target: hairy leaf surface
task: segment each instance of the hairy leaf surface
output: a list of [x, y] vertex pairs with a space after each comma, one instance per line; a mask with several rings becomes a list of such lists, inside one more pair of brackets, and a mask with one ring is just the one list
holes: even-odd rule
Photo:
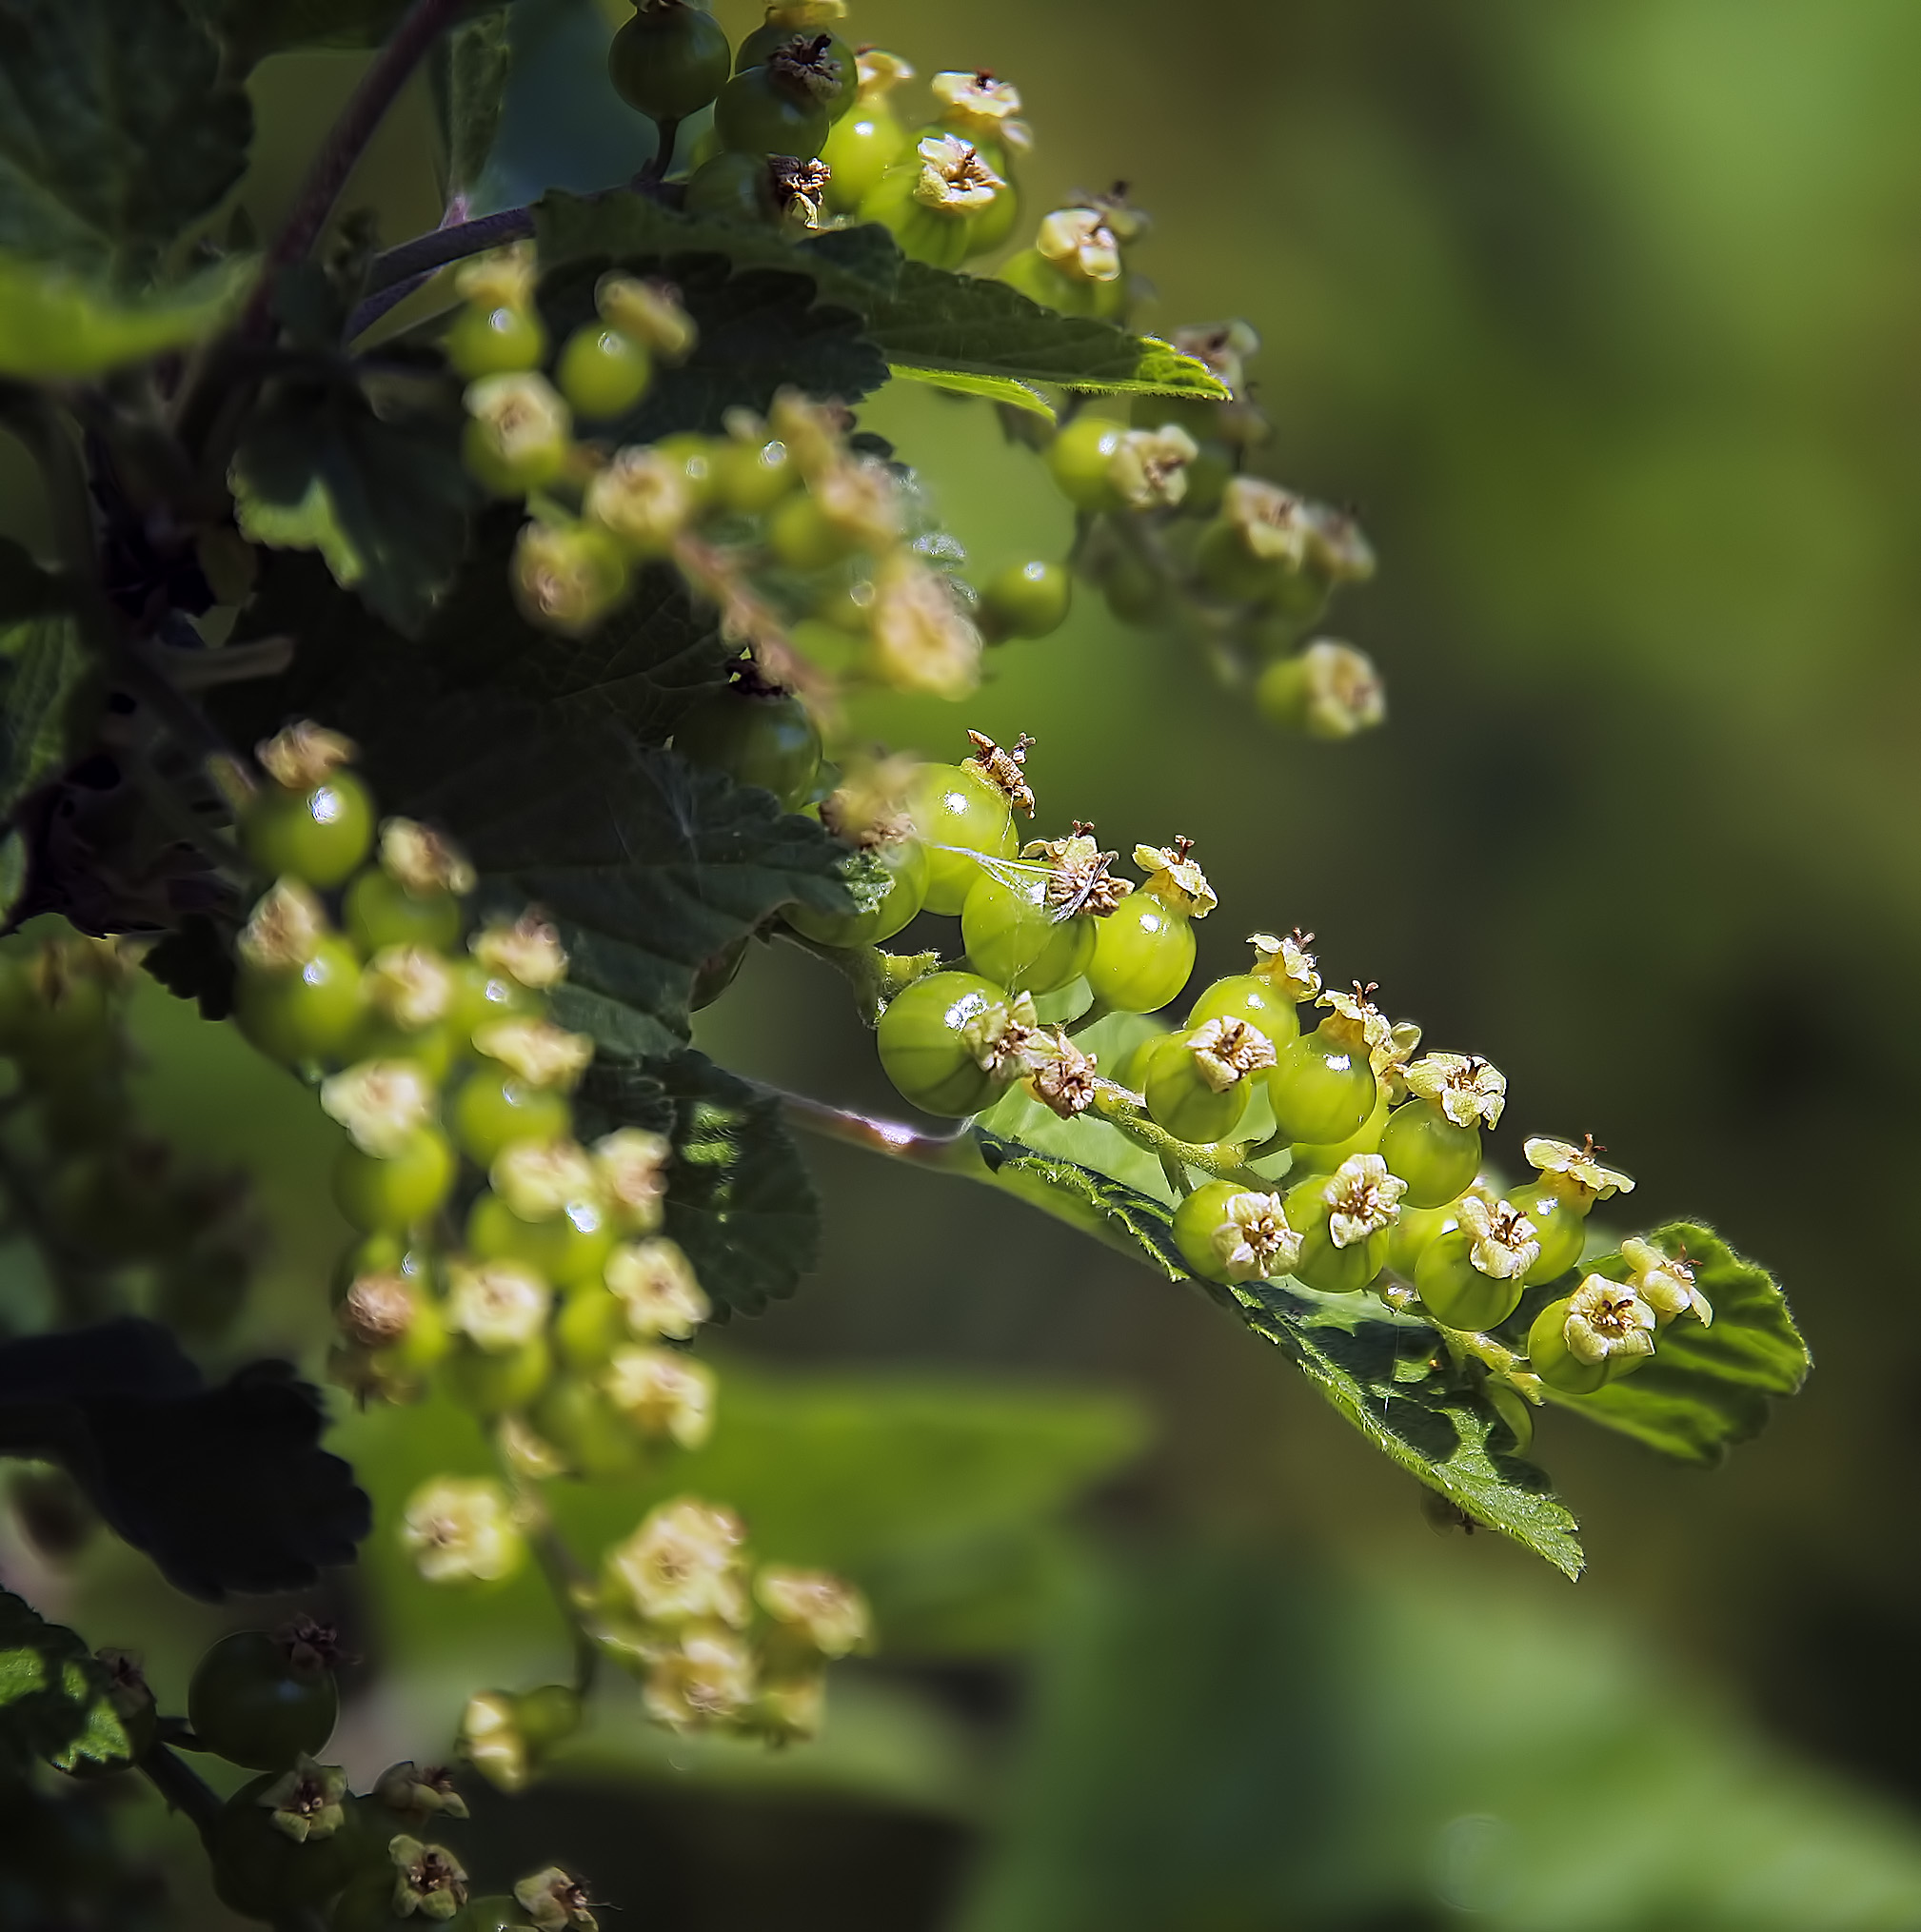
[[207, 338], [226, 322], [252, 279], [256, 266], [252, 258], [236, 258], [217, 264], [189, 280], [168, 288], [128, 295], [102, 282], [10, 257], [0, 257], [0, 374], [37, 379], [82, 379]]
[[10, 815], [24, 798], [63, 767], [72, 754], [74, 701], [88, 682], [90, 667], [71, 614], [58, 609], [0, 624], [0, 816]]
[[72, 1630], [48, 1622], [19, 1597], [0, 1589], [0, 1779], [25, 1777], [37, 1758], [69, 1771], [83, 1764], [100, 1765], [126, 1762], [130, 1754], [126, 1731], [108, 1700], [108, 1673]]

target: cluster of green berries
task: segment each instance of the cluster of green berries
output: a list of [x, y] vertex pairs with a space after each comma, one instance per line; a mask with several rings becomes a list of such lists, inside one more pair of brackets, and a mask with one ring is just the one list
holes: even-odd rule
[[246, 1301], [256, 1238], [246, 1218], [246, 1186], [241, 1176], [187, 1170], [165, 1143], [138, 1131], [127, 1081], [133, 1056], [124, 1019], [138, 952], [129, 942], [90, 939], [69, 933], [0, 952], [0, 1074], [10, 1086], [0, 1171], [13, 1229], [41, 1247], [50, 1287], [62, 1305], [54, 1320], [86, 1321], [129, 1308], [141, 1308], [194, 1339], [212, 1339], [229, 1328]]

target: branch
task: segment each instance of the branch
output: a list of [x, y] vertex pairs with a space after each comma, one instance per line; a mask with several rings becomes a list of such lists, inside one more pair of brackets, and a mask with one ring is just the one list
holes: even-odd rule
[[1541, 1406], [1546, 1398], [1541, 1379], [1530, 1370], [1527, 1360], [1483, 1332], [1454, 1330], [1435, 1320], [1419, 1300], [1414, 1289], [1391, 1281], [1376, 1289], [1380, 1299], [1396, 1311], [1416, 1316], [1434, 1327], [1457, 1362], [1464, 1357], [1480, 1362], [1493, 1379], [1511, 1387], [1534, 1406]]
[[789, 1124], [811, 1134], [910, 1164], [983, 1180], [991, 1178], [970, 1129], [964, 1126], [949, 1134], [927, 1134], [905, 1124], [869, 1116], [762, 1083], [751, 1082], [758, 1092], [779, 1102]]
[[199, 1776], [165, 1744], [154, 1744], [135, 1761], [139, 1769], [155, 1786], [170, 1808], [188, 1817], [204, 1839], [224, 1809], [222, 1800]]
[[348, 319], [344, 337], [350, 344], [445, 266], [511, 242], [531, 237], [536, 229], [531, 207], [515, 207], [471, 220], [448, 224], [376, 256], [369, 267], [365, 296]]

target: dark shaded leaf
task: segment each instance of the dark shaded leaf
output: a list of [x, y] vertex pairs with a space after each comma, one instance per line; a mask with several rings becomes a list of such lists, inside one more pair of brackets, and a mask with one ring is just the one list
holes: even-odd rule
[[71, 614], [57, 609], [0, 626], [0, 816], [10, 815], [23, 798], [65, 766], [75, 749], [77, 715], [91, 669]]
[[[1796, 1392], [1810, 1370], [1812, 1360], [1778, 1286], [1766, 1271], [1736, 1253], [1710, 1227], [1693, 1222], [1673, 1222], [1645, 1237], [1673, 1256], [1684, 1252], [1695, 1270], [1696, 1284], [1713, 1304], [1714, 1321], [1709, 1328], [1684, 1317], [1660, 1333], [1656, 1354], [1644, 1366], [1589, 1396], [1573, 1396], [1549, 1389], [1550, 1398], [1676, 1458], [1713, 1466], [1723, 1460], [1730, 1447], [1752, 1437], [1766, 1425], [1774, 1401]], [[1619, 1254], [1589, 1263], [1587, 1272], [1625, 1279]]]
[[695, 1051], [685, 1050], [636, 1063], [603, 1058], [590, 1069], [577, 1100], [583, 1134], [597, 1134], [621, 1126], [640, 1126], [669, 1136], [676, 1153], [668, 1177], [664, 1232], [684, 1250], [720, 1316], [761, 1313], [771, 1300], [788, 1297], [819, 1257], [819, 1204], [810, 1177], [781, 1118], [779, 1105]]
[[80, 1764], [104, 1764], [128, 1762], [130, 1754], [127, 1734], [109, 1702], [109, 1674], [72, 1630], [47, 1622], [21, 1598], [0, 1590], [0, 1777], [24, 1778], [36, 1758], [69, 1771]]
[[232, 1591], [265, 1593], [304, 1587], [316, 1581], [322, 1567], [348, 1563], [369, 1526], [369, 1508], [347, 1465], [317, 1446], [327, 1419], [322, 1396], [279, 1361], [250, 1363], [219, 1388], [204, 1388], [197, 1369], [164, 1327], [130, 1317], [83, 1331], [29, 1337], [0, 1344], [0, 1453], [44, 1457], [63, 1464], [116, 1534], [151, 1556], [170, 1582], [190, 1595], [216, 1601]]
[[406, 10], [408, 0], [200, 0], [200, 10], [233, 51], [236, 65], [244, 71], [270, 54], [301, 47], [362, 49], [379, 46]]
[[11, 539], [0, 538], [0, 623], [10, 623], [24, 618], [35, 617], [58, 606], [64, 600], [59, 582], [53, 574], [44, 569], [27, 549]]
[[140, 962], [148, 973], [176, 997], [195, 1000], [203, 1018], [218, 1021], [231, 1015], [236, 967], [221, 927], [208, 915], [188, 915], [178, 928], [165, 936], [145, 953]]
[[499, 127], [512, 59], [506, 8], [501, 7], [483, 13], [455, 30], [447, 40], [443, 121], [447, 151], [447, 187], [449, 197], [470, 194], [481, 179]]
[[0, 10], [0, 250], [75, 265], [110, 266], [126, 280], [146, 274], [168, 245], [218, 203], [245, 168], [252, 115], [245, 92], [219, 78], [219, 49], [181, 0], [14, 0]]
[[355, 589], [370, 608], [402, 632], [418, 631], [436, 598], [453, 580], [466, 541], [466, 518], [478, 496], [460, 458], [461, 418], [455, 409], [377, 413], [366, 396], [349, 384], [287, 386], [252, 418], [229, 475], [241, 529], [252, 541], [272, 546], [318, 550], [340, 584]]

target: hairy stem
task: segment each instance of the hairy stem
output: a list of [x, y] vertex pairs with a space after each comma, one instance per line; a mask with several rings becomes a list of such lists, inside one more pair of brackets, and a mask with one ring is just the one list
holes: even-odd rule
[[1381, 1300], [1398, 1312], [1412, 1314], [1430, 1322], [1456, 1360], [1471, 1359], [1480, 1363], [1493, 1378], [1510, 1387], [1535, 1406], [1541, 1406], [1546, 1398], [1540, 1378], [1530, 1370], [1526, 1357], [1517, 1354], [1483, 1332], [1454, 1330], [1435, 1320], [1420, 1303], [1414, 1289], [1391, 1281], [1376, 1288]]
[[979, 1178], [987, 1178], [987, 1170], [970, 1130], [964, 1127], [948, 1134], [929, 1134], [906, 1125], [838, 1108], [807, 1096], [758, 1082], [753, 1084], [763, 1094], [779, 1102], [789, 1124], [814, 1134], [917, 1166]]
[[1181, 1167], [1197, 1168], [1215, 1178], [1237, 1182], [1254, 1191], [1269, 1193], [1275, 1184], [1247, 1164], [1247, 1149], [1234, 1142], [1205, 1145], [1181, 1142], [1153, 1122], [1137, 1097], [1119, 1086], [1105, 1083], [1096, 1092], [1095, 1112], [1132, 1141], [1166, 1163], [1171, 1160]]
[[137, 1766], [162, 1795], [170, 1808], [186, 1816], [205, 1837], [223, 1810], [223, 1802], [210, 1786], [166, 1744], [154, 1744], [136, 1760]]

